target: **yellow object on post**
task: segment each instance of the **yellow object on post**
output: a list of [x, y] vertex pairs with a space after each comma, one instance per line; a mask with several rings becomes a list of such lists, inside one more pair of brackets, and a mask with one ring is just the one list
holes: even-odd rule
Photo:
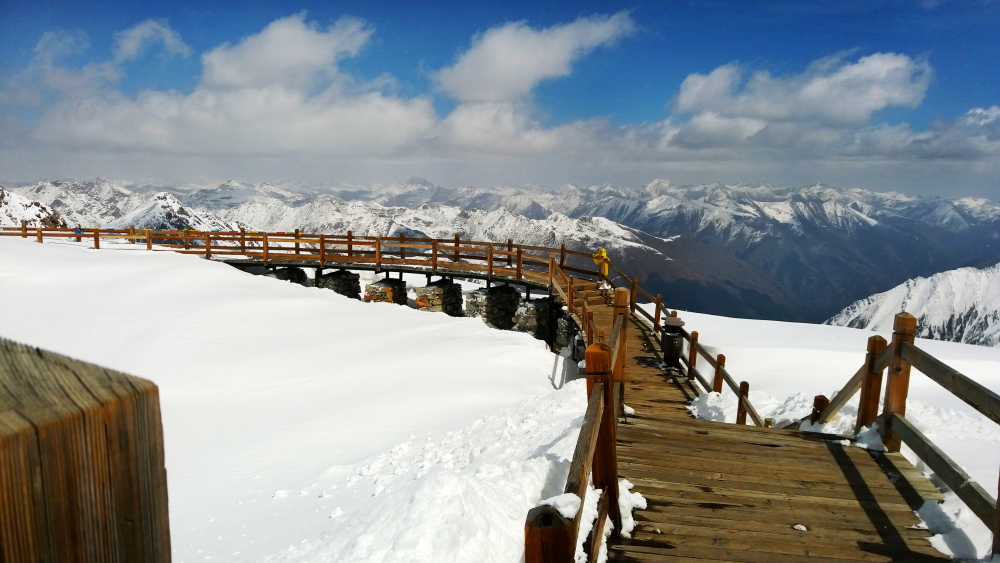
[[602, 277], [607, 277], [608, 273], [608, 265], [610, 262], [610, 260], [605, 249], [601, 248], [597, 253], [593, 255], [593, 259], [595, 263], [599, 265], [600, 269], [600, 273]]

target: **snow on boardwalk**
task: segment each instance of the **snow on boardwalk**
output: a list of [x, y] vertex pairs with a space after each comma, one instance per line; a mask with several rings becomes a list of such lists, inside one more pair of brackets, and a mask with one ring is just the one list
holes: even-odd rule
[[[692, 390], [670, 381], [657, 366], [658, 359], [648, 344], [647, 326], [631, 318], [623, 400], [636, 411], [617, 427], [618, 477], [629, 480], [646, 499], [647, 509], [637, 509], [631, 539], [612, 538], [609, 548], [615, 562], [692, 561], [696, 560], [783, 563], [809, 560], [920, 561], [950, 561], [929, 544], [929, 531], [914, 528], [921, 523], [914, 513], [928, 499], [942, 499], [941, 494], [900, 454], [869, 453], [839, 440], [831, 440], [797, 431], [733, 425], [694, 419], [686, 407], [693, 396]], [[596, 323], [610, 334], [611, 306], [591, 305]]]

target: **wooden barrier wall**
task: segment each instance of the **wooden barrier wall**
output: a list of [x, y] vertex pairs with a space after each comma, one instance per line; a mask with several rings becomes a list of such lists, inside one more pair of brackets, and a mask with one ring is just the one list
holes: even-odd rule
[[157, 387], [149, 381], [0, 338], [0, 561], [7, 563], [35, 562], [68, 563], [165, 563], [170, 561], [166, 473]]

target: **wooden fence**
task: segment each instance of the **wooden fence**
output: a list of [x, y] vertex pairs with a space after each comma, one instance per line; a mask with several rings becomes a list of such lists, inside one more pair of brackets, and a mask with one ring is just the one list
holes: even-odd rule
[[554, 266], [558, 266], [561, 278], [568, 273], [595, 278], [600, 275], [600, 269], [579, 267], [593, 260], [591, 253], [567, 248], [565, 244], [557, 248], [517, 244], [510, 239], [505, 243], [463, 240], [458, 235], [448, 239], [414, 238], [404, 234], [394, 237], [356, 236], [350, 231], [343, 235], [274, 232], [238, 231], [226, 232], [126, 229], [86, 229], [79, 233], [72, 229], [29, 229], [23, 223], [21, 228], [0, 228], [0, 236], [34, 237], [37, 242], [54, 239], [73, 239], [79, 242], [92, 241], [92, 247], [99, 250], [102, 240], [120, 240], [133, 244], [144, 243], [147, 250], [167, 250], [217, 259], [246, 260], [250, 263], [314, 266], [322, 268], [354, 267], [371, 268], [377, 271], [407, 269], [433, 274], [464, 275], [524, 283], [541, 284], [552, 283]]
[[624, 362], [627, 342], [630, 292], [620, 287], [614, 294], [614, 323], [609, 343], [603, 343], [603, 334], [598, 334], [598, 340], [588, 346], [585, 355], [588, 403], [564, 490], [565, 494], [575, 494], [580, 500], [580, 507], [572, 519], [566, 518], [552, 506], [542, 505], [529, 511], [525, 525], [525, 563], [573, 562], [576, 546], [579, 542], [579, 532], [588, 484], [592, 480], [594, 488], [602, 491], [597, 515], [588, 538], [584, 538], [583, 544], [590, 563], [597, 560], [606, 521], [609, 517], [615, 531], [621, 530], [621, 516], [619, 507], [616, 441], [617, 421], [623, 402]]
[[[870, 336], [864, 363], [831, 401], [819, 395], [815, 402], [814, 422], [826, 422], [835, 414], [857, 393], [861, 393], [855, 434], [863, 427], [877, 423], [885, 446], [891, 452], [897, 452], [903, 442], [993, 531], [993, 554], [1000, 553], [1000, 506], [988, 493], [905, 417], [905, 409], [912, 366], [951, 393], [994, 422], [1000, 424], [1000, 396], [940, 361], [915, 345], [916, 319], [906, 312], [895, 315], [892, 339], [888, 344], [881, 336]], [[883, 371], [887, 369], [882, 414], [877, 414], [883, 382]]]
[[171, 557], [163, 442], [157, 387], [148, 381], [0, 338], [0, 562], [168, 563]]

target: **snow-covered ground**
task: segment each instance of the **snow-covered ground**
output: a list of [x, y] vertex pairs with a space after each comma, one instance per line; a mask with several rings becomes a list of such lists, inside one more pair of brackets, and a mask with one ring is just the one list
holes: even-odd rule
[[[699, 331], [699, 341], [714, 354], [723, 353], [726, 357], [726, 367], [735, 380], [750, 382], [750, 400], [762, 417], [774, 417], [776, 425], [787, 419], [799, 419], [811, 413], [814, 396], [820, 393], [832, 398], [863, 363], [870, 331], [843, 327], [730, 318], [679, 311], [687, 329]], [[955, 460], [995, 498], [1000, 472], [1000, 427], [914, 369], [911, 375], [906, 416], [939, 447]], [[995, 391], [1000, 392], [1000, 349], [918, 338], [917, 346], [964, 374]], [[951, 494], [943, 508], [957, 513], [968, 540], [961, 533], [943, 537], [935, 545], [963, 557], [983, 556], [988, 550], [991, 539], [990, 531]], [[736, 397], [726, 388], [721, 397], [715, 393], [700, 396], [695, 407], [700, 417], [734, 423], [736, 414]], [[856, 395], [833, 421], [813, 430], [852, 435], [859, 401]], [[922, 470], [929, 471], [904, 444], [902, 453]], [[881, 335], [890, 340], [891, 332]]]
[[524, 517], [541, 499], [561, 493], [586, 400], [580, 379], [556, 391], [572, 364], [546, 351], [544, 344], [525, 334], [493, 330], [478, 319], [452, 318], [388, 304], [370, 304], [344, 298], [330, 291], [249, 275], [225, 265], [167, 252], [132, 251], [132, 245], [106, 245], [99, 251], [65, 243], [0, 238], [0, 335], [148, 378], [160, 387], [166, 449], [174, 561], [517, 561], [522, 551]]
[[[386, 304], [368, 304], [339, 297], [333, 292], [250, 275], [197, 257], [141, 250], [141, 245], [107, 245], [98, 252], [73, 243], [0, 238], [0, 335], [149, 378], [159, 385], [165, 432], [174, 561], [519, 561], [525, 516], [530, 507], [561, 492], [585, 403], [581, 380], [561, 384], [573, 367], [526, 334], [492, 330], [477, 319], [453, 318]], [[809, 412], [814, 394], [834, 394], [862, 363], [868, 331], [839, 327], [734, 319], [680, 312], [689, 329], [698, 330], [703, 344], [727, 355], [727, 366], [736, 379], [751, 382], [751, 399], [763, 416], [797, 418]], [[996, 493], [1000, 431], [992, 423], [916, 372], [911, 381], [908, 416], [991, 493]], [[1000, 349], [922, 340], [918, 345], [991, 389], [1000, 389]], [[968, 542], [982, 542], [984, 528], [966, 512], [958, 515], [964, 530], [945, 535], [938, 544], [961, 555], [980, 550]], [[733, 421], [736, 405], [728, 391], [720, 397], [708, 395], [698, 405], [706, 416]], [[853, 427], [854, 402], [825, 430], [841, 432]], [[960, 510], [952, 498], [944, 510]]]

